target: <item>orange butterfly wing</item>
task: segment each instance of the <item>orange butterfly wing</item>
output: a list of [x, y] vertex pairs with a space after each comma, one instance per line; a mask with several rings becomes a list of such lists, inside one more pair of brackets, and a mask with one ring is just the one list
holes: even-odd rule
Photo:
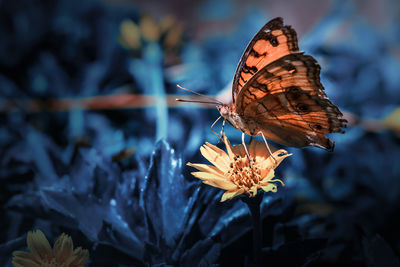
[[261, 130], [266, 138], [288, 146], [297, 147], [302, 147], [310, 145], [324, 148], [329, 150], [333, 150], [333, 142], [323, 135], [334, 132], [345, 132], [340, 128], [346, 126], [346, 120], [340, 118], [342, 114], [336, 106], [331, 103], [323, 91], [323, 87], [320, 81], [320, 67], [313, 57], [299, 53], [294, 53], [283, 57], [269, 64], [256, 73], [244, 86], [238, 94], [235, 105], [237, 114], [247, 123], [248, 134], [255, 135]]
[[279, 17], [270, 21], [265, 25], [261, 29], [253, 38], [247, 47], [240, 60], [234, 76], [232, 92], [233, 96], [233, 103], [235, 103], [237, 96], [243, 87], [252, 76], [265, 66], [274, 61], [288, 54], [298, 51], [297, 33], [289, 26], [283, 25], [283, 19]]

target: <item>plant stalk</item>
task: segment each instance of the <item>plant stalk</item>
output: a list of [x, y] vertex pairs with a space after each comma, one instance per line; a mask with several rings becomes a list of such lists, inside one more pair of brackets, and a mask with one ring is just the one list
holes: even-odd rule
[[263, 197], [263, 193], [259, 192], [255, 197], [243, 197], [242, 199], [247, 205], [249, 209], [252, 218], [253, 228], [253, 263], [256, 265], [261, 265], [262, 263], [262, 252], [261, 254], [262, 246], [262, 229], [260, 211], [260, 205]]

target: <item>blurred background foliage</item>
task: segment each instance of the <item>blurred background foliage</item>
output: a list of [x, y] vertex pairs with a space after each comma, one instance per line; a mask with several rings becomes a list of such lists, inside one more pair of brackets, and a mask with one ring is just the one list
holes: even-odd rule
[[[400, 266], [400, 212], [400, 111], [400, 4], [395, 0], [369, 1], [242, 1], [234, 0], [201, 1], [59, 0], [1, 0], [0, 6], [0, 178], [2, 183], [0, 198], [0, 265], [11, 266], [11, 251], [26, 249], [26, 232], [40, 228], [52, 242], [63, 232], [72, 236], [74, 244], [90, 250], [89, 266], [171, 266], [245, 265], [251, 250], [251, 222], [245, 206], [238, 198], [223, 204], [219, 202], [222, 192], [202, 184], [192, 177], [184, 164], [188, 161], [202, 162], [198, 147], [206, 141], [216, 143], [218, 139], [209, 128], [218, 115], [215, 108], [176, 104], [175, 97], [184, 93], [175, 84], [230, 102], [231, 81], [241, 53], [254, 34], [270, 19], [280, 15], [297, 30], [301, 50], [315, 57], [322, 66], [321, 80], [330, 99], [343, 110], [350, 124], [345, 135], [331, 135], [336, 142], [335, 152], [329, 153], [315, 148], [287, 149], [294, 155], [280, 166], [277, 177], [283, 178], [287, 185], [275, 194], [266, 194], [262, 203], [264, 260], [271, 266], [336, 266], [341, 263], [356, 266]], [[227, 126], [226, 131], [233, 143], [240, 143], [240, 132]]]

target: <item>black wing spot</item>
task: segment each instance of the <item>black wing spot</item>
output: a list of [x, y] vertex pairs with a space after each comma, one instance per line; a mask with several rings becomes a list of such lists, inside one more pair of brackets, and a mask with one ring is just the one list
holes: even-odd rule
[[269, 53], [265, 52], [261, 54], [260, 54], [256, 51], [253, 49], [252, 51], [251, 49], [250, 55], [258, 58], [261, 57], [263, 57], [267, 55]]
[[312, 130], [316, 131], [320, 131], [324, 128], [319, 124], [311, 124], [309, 125]]
[[257, 67], [253, 66], [250, 68], [249, 69], [249, 70], [251, 74], [255, 74], [258, 70]]
[[301, 89], [297, 86], [291, 86], [287, 88], [286, 87], [285, 93], [286, 97], [290, 100], [296, 100], [300, 98], [302, 93], [301, 94]]
[[285, 96], [289, 103], [290, 108], [289, 106], [288, 110], [293, 113], [296, 114], [301, 115], [310, 113], [313, 109], [313, 106], [309, 104], [310, 98], [310, 97], [307, 92], [303, 91], [300, 87], [296, 86], [291, 86], [286, 88], [285, 89], [285, 93], [284, 91]]
[[269, 41], [271, 44], [271, 45], [275, 47], [279, 45], [279, 43], [276, 37], [274, 36], [272, 36], [269, 40]]
[[[244, 67], [242, 71], [242, 73], [247, 73], [254, 74], [258, 71], [257, 67], [254, 66], [250, 67], [248, 65], [244, 66]], [[242, 78], [244, 77], [241, 74]]]
[[285, 64], [282, 64], [281, 67], [287, 71], [293, 74], [297, 72], [297, 70], [295, 66], [289, 62], [286, 61]]
[[309, 111], [309, 106], [301, 103], [297, 105], [296, 108], [302, 112], [306, 112]]

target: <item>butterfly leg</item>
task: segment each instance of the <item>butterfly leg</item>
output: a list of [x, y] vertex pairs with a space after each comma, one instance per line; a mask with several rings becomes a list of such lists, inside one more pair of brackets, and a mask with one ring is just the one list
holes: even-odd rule
[[276, 165], [277, 162], [275, 158], [272, 153], [272, 151], [271, 151], [267, 141], [262, 131], [259, 131], [258, 134], [261, 135], [265, 143], [269, 153], [270, 153], [270, 155], [274, 161]]
[[220, 139], [221, 141], [222, 138], [219, 134], [218, 136], [218, 132], [217, 134], [213, 129], [214, 125], [223, 117], [221, 116], [219, 116], [214, 122], [211, 126], [210, 128], [215, 135], [217, 135]]
[[222, 124], [222, 128], [220, 133], [221, 135], [221, 137], [224, 133], [224, 128], [226, 120], [227, 119], [224, 119]]
[[227, 119], [224, 119], [222, 124], [222, 128], [220, 133], [221, 135], [219, 140], [217, 144], [219, 144], [223, 139], [224, 132], [224, 128], [226, 120]]
[[252, 168], [252, 161], [249, 153], [245, 143], [245, 134], [246, 133], [242, 132], [242, 143], [244, 147], [245, 151], [250, 163], [250, 167]]

